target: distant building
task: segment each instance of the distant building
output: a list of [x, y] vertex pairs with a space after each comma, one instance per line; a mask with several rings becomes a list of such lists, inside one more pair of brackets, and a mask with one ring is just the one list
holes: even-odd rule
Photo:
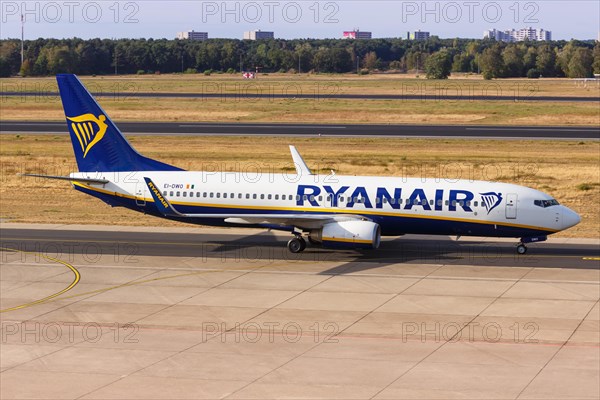
[[429, 39], [430, 35], [430, 32], [427, 32], [419, 30], [418, 31], [410, 32], [407, 33], [407, 39], [410, 40], [425, 40]]
[[497, 41], [510, 42], [512, 41], [512, 38], [510, 34], [510, 31], [499, 31], [501, 30], [491, 29], [493, 30], [488, 30], [484, 32], [484, 39], [493, 39]]
[[196, 32], [192, 30], [193, 31], [182, 32], [178, 32], [177, 35], [177, 39], [182, 40], [188, 40], [201, 41], [208, 40], [208, 33], [206, 32]]
[[514, 29], [510, 30], [501, 31], [494, 29], [488, 30], [484, 32], [484, 39], [488, 38], [492, 38], [498, 41], [509, 42], [516, 42], [528, 40], [531, 41], [548, 41], [552, 40], [551, 32], [540, 28], [540, 29], [530, 27], [517, 30]]
[[352, 31], [344, 31], [343, 36], [344, 39], [372, 39], [372, 32], [358, 31], [360, 30], [356, 29]]
[[274, 32], [270, 32], [258, 30], [254, 31], [250, 31], [244, 32], [244, 39], [247, 40], [257, 40], [270, 39], [274, 39]]

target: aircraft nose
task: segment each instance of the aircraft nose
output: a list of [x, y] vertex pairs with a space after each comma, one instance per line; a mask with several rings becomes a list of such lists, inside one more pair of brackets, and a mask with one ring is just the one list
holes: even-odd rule
[[566, 207], [563, 208], [562, 217], [562, 221], [563, 229], [567, 229], [574, 226], [578, 224], [581, 220], [580, 216], [577, 213], [570, 209]]

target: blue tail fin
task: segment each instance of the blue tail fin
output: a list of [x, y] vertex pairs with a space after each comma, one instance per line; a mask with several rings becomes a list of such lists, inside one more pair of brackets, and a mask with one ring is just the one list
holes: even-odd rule
[[178, 171], [182, 169], [142, 156], [135, 150], [76, 76], [71, 74], [59, 74], [57, 80], [60, 94], [78, 166], [80, 172], [111, 172], [134, 171]]

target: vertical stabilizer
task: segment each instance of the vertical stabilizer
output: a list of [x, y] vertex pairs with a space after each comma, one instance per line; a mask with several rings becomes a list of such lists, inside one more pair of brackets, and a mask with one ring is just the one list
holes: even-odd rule
[[76, 76], [71, 74], [59, 74], [57, 80], [60, 94], [72, 143], [78, 166], [80, 172], [112, 172], [135, 171], [177, 171], [182, 169], [142, 156], [135, 150]]

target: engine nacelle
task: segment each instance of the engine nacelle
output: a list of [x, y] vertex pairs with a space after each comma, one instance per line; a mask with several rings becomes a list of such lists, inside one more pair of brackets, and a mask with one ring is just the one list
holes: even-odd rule
[[376, 249], [380, 246], [381, 232], [379, 224], [369, 221], [343, 221], [341, 222], [333, 222], [325, 225], [320, 229], [316, 231], [312, 231], [309, 236], [309, 239], [314, 242], [321, 243], [323, 247], [334, 248], [351, 248]]

